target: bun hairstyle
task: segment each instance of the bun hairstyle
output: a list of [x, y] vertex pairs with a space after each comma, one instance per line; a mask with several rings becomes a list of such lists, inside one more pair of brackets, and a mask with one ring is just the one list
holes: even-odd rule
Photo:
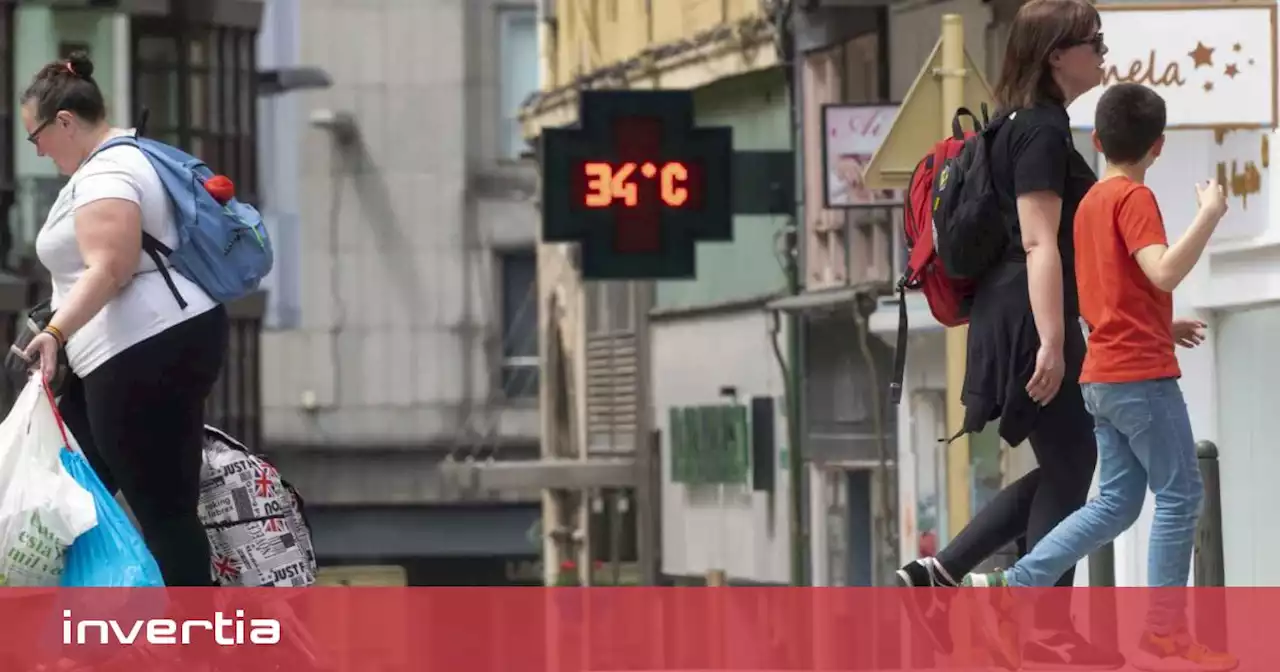
[[68, 111], [88, 123], [98, 123], [106, 118], [106, 108], [103, 94], [93, 78], [94, 66], [84, 51], [73, 52], [67, 59], [55, 60], [42, 67], [35, 75], [22, 97], [23, 105], [34, 101], [37, 120], [42, 122], [53, 118], [60, 111]]

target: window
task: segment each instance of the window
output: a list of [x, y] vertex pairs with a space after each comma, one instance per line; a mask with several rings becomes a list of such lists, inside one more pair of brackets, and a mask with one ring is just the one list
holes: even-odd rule
[[505, 9], [499, 11], [499, 58], [500, 104], [499, 149], [501, 160], [517, 160], [527, 147], [518, 117], [519, 108], [531, 94], [538, 90], [538, 53], [536, 12], [532, 9]]
[[538, 322], [538, 305], [536, 271], [536, 253], [531, 249], [501, 253], [499, 259], [502, 343], [501, 385], [504, 396], [510, 399], [535, 398], [539, 395]]
[[169, 18], [138, 17], [133, 21], [133, 107], [135, 114], [145, 107], [149, 112], [146, 134], [181, 148], [204, 160], [214, 171], [229, 176], [237, 186], [237, 199], [260, 205], [256, 145], [256, 30], [248, 27], [215, 26]]

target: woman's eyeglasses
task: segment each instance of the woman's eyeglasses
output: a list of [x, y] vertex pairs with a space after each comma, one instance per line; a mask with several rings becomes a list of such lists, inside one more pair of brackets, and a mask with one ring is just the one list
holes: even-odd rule
[[40, 123], [28, 136], [27, 140], [32, 144], [37, 144], [39, 134], [44, 131], [47, 127], [55, 121], [56, 117], [52, 117]]
[[1075, 40], [1070, 40], [1064, 43], [1063, 48], [1069, 48], [1084, 45], [1091, 45], [1094, 51], [1098, 53], [1102, 53], [1104, 46], [1104, 34], [1100, 31], [1087, 38]]

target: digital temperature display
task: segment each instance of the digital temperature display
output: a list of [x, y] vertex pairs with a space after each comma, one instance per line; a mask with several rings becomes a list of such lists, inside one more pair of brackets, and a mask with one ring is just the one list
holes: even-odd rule
[[[679, 208], [690, 204], [690, 168], [680, 161], [667, 162], [660, 165], [647, 161], [640, 164], [629, 162], [618, 164], [607, 162], [583, 162], [583, 172], [586, 178], [584, 205], [589, 208], [605, 208], [620, 204], [624, 207], [637, 207], [640, 203], [642, 189], [646, 199], [656, 196], [664, 207]], [[651, 186], [656, 180], [656, 194]], [[698, 192], [698, 186], [693, 185], [694, 192]]]
[[574, 191], [582, 207], [590, 209], [617, 208], [646, 208], [650, 207], [697, 210], [701, 208], [704, 188], [700, 161], [623, 161], [582, 161], [577, 172], [581, 182]]
[[543, 182], [543, 241], [548, 242], [575, 242], [581, 245], [584, 278], [620, 279], [686, 278], [695, 275], [696, 242], [732, 239], [732, 215], [729, 191], [733, 136], [728, 128], [697, 128], [692, 123], [692, 95], [686, 91], [612, 91], [592, 90], [581, 92], [579, 125], [575, 128], [544, 129], [542, 140]]

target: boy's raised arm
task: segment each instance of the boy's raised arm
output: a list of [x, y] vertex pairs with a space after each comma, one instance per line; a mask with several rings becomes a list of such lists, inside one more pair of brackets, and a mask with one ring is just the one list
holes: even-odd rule
[[[1131, 239], [1129, 230], [1124, 231], [1126, 243], [1146, 276], [1155, 286], [1164, 291], [1171, 292], [1184, 280], [1199, 259], [1211, 235], [1227, 209], [1225, 190], [1216, 181], [1211, 180], [1203, 186], [1195, 185], [1199, 210], [1191, 225], [1184, 235], [1173, 246], [1168, 246], [1164, 241], [1142, 240], [1140, 234]], [[1127, 220], [1123, 211], [1120, 219], [1126, 229], [1132, 228], [1137, 235], [1142, 226], [1141, 222], [1132, 223], [1142, 217], [1138, 209], [1146, 207], [1139, 201], [1130, 209], [1135, 210], [1135, 219]], [[1154, 199], [1148, 190], [1147, 195], [1154, 206]]]

